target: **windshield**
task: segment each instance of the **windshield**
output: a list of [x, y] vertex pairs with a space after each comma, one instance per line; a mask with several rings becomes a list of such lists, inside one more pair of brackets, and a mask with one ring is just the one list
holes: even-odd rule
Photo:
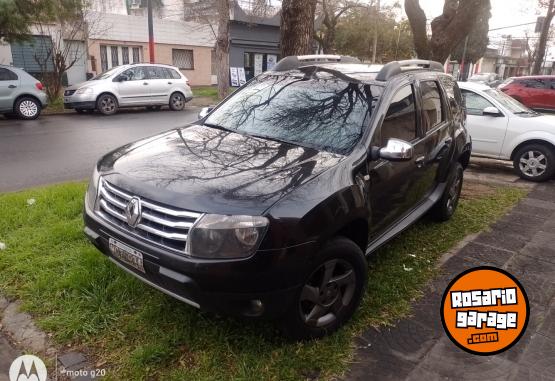
[[92, 78], [92, 80], [99, 80], [108, 78], [114, 74], [118, 69], [118, 67], [114, 67]]
[[360, 85], [338, 80], [328, 75], [315, 79], [306, 79], [301, 76], [281, 76], [272, 74], [255, 79], [246, 87], [235, 94], [231, 98], [216, 109], [207, 119], [205, 125], [219, 127], [249, 135], [287, 142], [301, 146], [343, 154], [349, 153], [362, 136], [369, 117], [369, 103], [373, 108], [383, 88], [375, 85]]
[[488, 95], [494, 99], [511, 112], [515, 114], [531, 114], [536, 115], [537, 113], [533, 111], [513, 98], [500, 91], [496, 89], [492, 89], [483, 91]]

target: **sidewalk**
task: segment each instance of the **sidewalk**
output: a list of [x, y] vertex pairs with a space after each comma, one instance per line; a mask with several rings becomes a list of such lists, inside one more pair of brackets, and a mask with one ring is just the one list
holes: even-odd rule
[[[493, 225], [491, 231], [482, 233], [454, 254], [443, 256], [442, 275], [431, 283], [426, 294], [413, 306], [412, 317], [400, 321], [395, 327], [379, 331], [372, 329], [363, 334], [357, 341], [357, 353], [351, 369], [344, 378], [348, 380], [442, 380], [446, 379], [467, 380], [555, 380], [555, 181], [537, 186], [508, 214]], [[530, 299], [531, 317], [525, 334], [517, 344], [505, 352], [494, 356], [475, 356], [460, 350], [448, 339], [442, 327], [439, 310], [442, 294], [450, 280], [463, 271], [481, 265], [488, 265], [503, 268], [513, 274], [523, 285]]]

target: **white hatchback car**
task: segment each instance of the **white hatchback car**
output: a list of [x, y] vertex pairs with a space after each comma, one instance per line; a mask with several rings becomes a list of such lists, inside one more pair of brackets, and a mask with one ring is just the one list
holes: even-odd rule
[[555, 116], [547, 116], [533, 111], [502, 92], [479, 83], [458, 82], [466, 102], [467, 118], [467, 128], [472, 138], [473, 144], [472, 155], [513, 161], [514, 168], [518, 175], [525, 179], [538, 182], [549, 180], [555, 173]]
[[106, 116], [116, 113], [119, 107], [132, 107], [145, 106], [151, 109], [158, 109], [162, 106], [166, 105], [174, 111], [181, 111], [187, 102], [192, 99], [193, 95], [187, 79], [176, 67], [159, 64], [129, 64], [112, 68], [88, 81], [67, 88], [64, 92], [64, 108], [73, 109], [81, 113], [95, 109]]

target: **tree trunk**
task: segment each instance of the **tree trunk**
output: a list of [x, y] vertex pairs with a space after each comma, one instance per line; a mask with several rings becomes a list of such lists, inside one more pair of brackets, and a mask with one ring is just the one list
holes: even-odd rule
[[[442, 15], [435, 18], [431, 23], [432, 35], [430, 40], [427, 36], [426, 16], [419, 4], [419, 0], [405, 0], [405, 10], [411, 26], [414, 38], [415, 49], [419, 58], [435, 60], [443, 63], [457, 46], [469, 35], [478, 20], [491, 9], [490, 0], [445, 0], [443, 11]], [[484, 19], [488, 20], [489, 16]]]
[[281, 33], [280, 40], [281, 54], [283, 57], [293, 55], [301, 55], [313, 53], [313, 47], [312, 40], [314, 33], [314, 18], [316, 7], [316, 0], [283, 0], [282, 4], [281, 21]]
[[550, 26], [555, 15], [555, 10], [554, 8], [555, 4], [555, 0], [550, 0], [547, 13], [541, 32], [540, 37], [536, 51], [532, 73], [532, 75], [536, 75], [540, 74], [545, 56], [548, 36], [549, 34]]
[[216, 60], [218, 67], [218, 94], [220, 100], [226, 97], [228, 93], [229, 83], [229, 30], [230, 8], [229, 0], [218, 0], [218, 32], [216, 42]]

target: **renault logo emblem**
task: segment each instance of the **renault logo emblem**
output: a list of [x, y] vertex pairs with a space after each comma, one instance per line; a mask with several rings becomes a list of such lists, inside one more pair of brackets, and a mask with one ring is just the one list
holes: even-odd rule
[[133, 197], [128, 203], [125, 208], [125, 212], [126, 218], [128, 225], [132, 227], [136, 227], [140, 223], [141, 219], [142, 210], [141, 205], [141, 200], [137, 197]]

